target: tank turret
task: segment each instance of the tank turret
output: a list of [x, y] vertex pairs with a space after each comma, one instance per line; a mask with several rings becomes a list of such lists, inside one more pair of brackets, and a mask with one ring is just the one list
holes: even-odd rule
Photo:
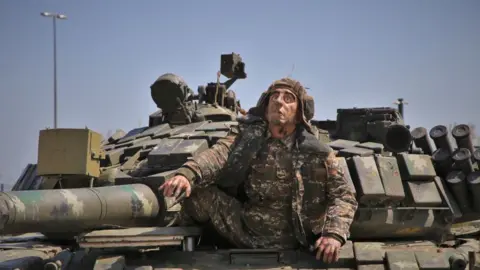
[[[115, 184], [115, 179], [121, 174], [143, 176], [173, 168], [186, 161], [190, 156], [195, 155], [214, 144], [218, 138], [225, 136], [232, 125], [236, 125], [236, 120], [240, 107], [234, 90], [229, 89], [237, 79], [246, 79], [245, 64], [239, 54], [221, 54], [220, 61], [220, 70], [217, 75], [217, 81], [200, 87], [197, 95], [181, 76], [169, 72], [158, 77], [150, 87], [151, 98], [159, 109], [149, 116], [149, 125], [128, 131], [118, 130], [108, 138], [104, 139], [102, 135], [90, 129], [48, 129], [40, 131], [40, 137], [38, 145], [38, 163], [28, 165], [12, 189], [16, 191], [23, 190], [92, 187]], [[220, 74], [229, 79], [225, 83], [220, 83]]]

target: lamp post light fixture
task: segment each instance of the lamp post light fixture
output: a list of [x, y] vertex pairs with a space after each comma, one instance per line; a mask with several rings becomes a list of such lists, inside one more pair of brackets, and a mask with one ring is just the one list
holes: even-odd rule
[[67, 16], [63, 14], [60, 14], [48, 12], [42, 12], [41, 15], [45, 17], [49, 17], [52, 18], [53, 22], [53, 51], [54, 57], [53, 55], [54, 67], [54, 119], [54, 128], [57, 128], [57, 77], [56, 56], [56, 20], [58, 19], [63, 20], [67, 19]]

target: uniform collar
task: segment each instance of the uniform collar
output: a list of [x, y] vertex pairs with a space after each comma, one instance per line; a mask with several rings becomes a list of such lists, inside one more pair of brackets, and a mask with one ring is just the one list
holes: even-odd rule
[[291, 149], [293, 146], [295, 142], [295, 139], [296, 131], [293, 132], [289, 135], [285, 137], [280, 139], [276, 139], [272, 138], [272, 135], [269, 129], [267, 127], [266, 134], [266, 140], [270, 140], [270, 139], [279, 141], [286, 146], [287, 146], [288, 149]]

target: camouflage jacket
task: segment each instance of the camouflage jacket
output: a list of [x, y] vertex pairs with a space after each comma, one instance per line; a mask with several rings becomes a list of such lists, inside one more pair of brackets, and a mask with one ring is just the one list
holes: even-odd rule
[[[309, 245], [304, 227], [309, 227], [314, 234], [328, 234], [336, 236], [344, 244], [349, 234], [349, 229], [358, 205], [354, 195], [343, 175], [343, 171], [336, 160], [333, 150], [304, 129], [298, 128], [296, 132], [296, 139], [292, 150], [293, 172], [295, 182], [292, 202], [293, 218], [292, 223], [295, 229], [295, 234], [299, 242], [305, 246]], [[190, 182], [192, 186], [199, 185], [203, 186], [215, 183], [223, 189], [229, 191], [234, 195], [239, 186], [246, 178], [251, 169], [250, 164], [264, 143], [267, 126], [265, 122], [257, 119], [249, 122], [240, 123], [239, 130], [220, 140], [212, 148], [207, 150], [186, 163], [178, 170], [178, 174], [184, 175]]]

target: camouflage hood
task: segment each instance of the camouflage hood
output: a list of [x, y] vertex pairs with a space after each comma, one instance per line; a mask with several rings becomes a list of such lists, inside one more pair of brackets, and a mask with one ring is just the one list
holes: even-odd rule
[[301, 118], [301, 122], [309, 132], [313, 134], [313, 131], [311, 126], [310, 121], [313, 117], [314, 113], [314, 104], [312, 96], [307, 95], [306, 90], [300, 82], [296, 80], [289, 78], [283, 78], [273, 82], [269, 87], [268, 90], [264, 91], [260, 97], [255, 107], [254, 107], [249, 110], [249, 114], [251, 114], [265, 119], [265, 110], [268, 105], [269, 95], [279, 88], [283, 88], [288, 89], [294, 93], [299, 101], [299, 107]]

